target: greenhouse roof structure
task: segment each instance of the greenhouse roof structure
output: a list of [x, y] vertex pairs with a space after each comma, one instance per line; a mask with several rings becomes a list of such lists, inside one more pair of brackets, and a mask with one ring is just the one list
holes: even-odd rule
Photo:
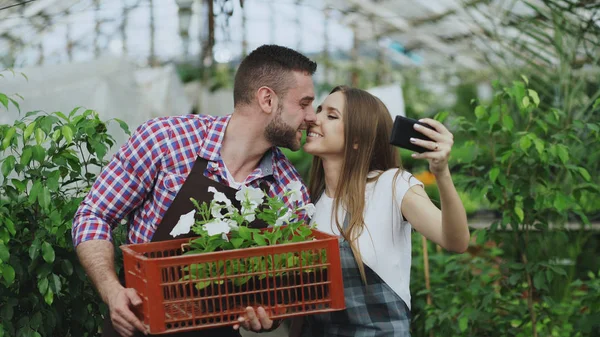
[[[366, 46], [383, 49], [394, 62], [407, 66], [464, 68], [477, 70], [503, 60], [503, 56], [519, 54], [535, 63], [557, 63], [561, 57], [553, 48], [547, 48], [557, 37], [552, 22], [556, 23], [556, 12], [563, 13], [560, 22], [581, 30], [583, 42], [577, 49], [576, 61], [581, 65], [596, 64], [600, 31], [600, 2], [592, 0], [585, 1], [563, 0], [431, 0], [424, 1], [406, 0], [294, 0], [270, 1], [258, 0], [214, 0], [213, 6], [223, 12], [233, 12], [252, 6], [276, 6], [268, 3], [305, 7], [352, 31], [354, 41]], [[22, 53], [32, 53], [37, 49], [51, 49], [48, 36], [63, 35], [67, 41], [57, 52], [71, 56], [82, 51], [98, 53], [107, 48], [115, 34], [129, 32], [133, 29], [152, 29], [160, 33], [161, 27], [143, 27], [127, 16], [116, 13], [150, 10], [138, 15], [162, 17], [171, 16], [182, 25], [182, 11], [193, 7], [198, 11], [206, 10], [206, 2], [198, 0], [133, 0], [125, 1], [109, 0], [0, 0], [0, 57], [18, 59], [22, 63], [42, 63], [49, 51], [39, 52], [39, 56], [24, 60]], [[265, 20], [249, 14], [243, 21]], [[296, 21], [304, 20], [301, 14], [287, 18]], [[168, 10], [160, 9], [168, 3], [173, 5]], [[135, 55], [135, 44], [127, 48]], [[207, 24], [199, 24], [200, 30]], [[266, 26], [265, 30], [275, 30]], [[203, 32], [199, 38], [207, 36]], [[297, 29], [302, 30], [300, 22]]]

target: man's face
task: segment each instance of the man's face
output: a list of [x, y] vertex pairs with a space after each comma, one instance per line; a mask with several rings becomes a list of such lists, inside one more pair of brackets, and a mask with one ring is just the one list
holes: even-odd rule
[[316, 118], [315, 112], [312, 106], [315, 97], [312, 76], [301, 72], [292, 72], [291, 76], [293, 82], [292, 86], [284, 96], [279, 101], [277, 110], [265, 130], [265, 138], [274, 145], [286, 148], [295, 151], [300, 149], [301, 145], [302, 131], [307, 129], [307, 125], [314, 122]]

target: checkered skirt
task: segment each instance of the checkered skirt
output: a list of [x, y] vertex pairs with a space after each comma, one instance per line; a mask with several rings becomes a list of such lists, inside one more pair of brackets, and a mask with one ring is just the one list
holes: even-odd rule
[[404, 301], [371, 269], [365, 265], [367, 287], [363, 284], [357, 264], [355, 260], [350, 246], [347, 241], [340, 239], [340, 249], [346, 309], [342, 311], [306, 316], [302, 326], [302, 337], [334, 336], [375, 337], [410, 337], [410, 311]]

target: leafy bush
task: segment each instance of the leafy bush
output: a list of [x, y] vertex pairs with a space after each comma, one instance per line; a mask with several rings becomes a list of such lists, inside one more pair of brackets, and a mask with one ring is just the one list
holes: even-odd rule
[[[431, 291], [425, 288], [423, 252], [420, 233], [413, 234], [413, 266], [411, 275], [412, 305], [412, 333], [413, 337], [440, 336], [481, 336], [498, 337], [515, 336], [524, 337], [532, 335], [532, 322], [529, 317], [528, 306], [529, 285], [525, 280], [519, 280], [520, 274], [513, 271], [524, 267], [521, 263], [515, 262], [508, 250], [510, 233], [498, 234], [506, 241], [504, 245], [487, 240], [484, 229], [474, 232], [477, 242], [471, 245], [467, 254], [452, 254], [434, 249], [428, 243]], [[554, 300], [551, 296], [543, 295], [535, 300], [534, 307], [537, 314], [536, 332], [541, 336], [565, 337], [580, 336], [596, 336], [600, 331], [600, 304], [598, 292], [600, 285], [600, 272], [590, 273], [585, 280], [568, 281], [567, 274], [562, 266], [548, 265], [550, 271], [544, 273], [562, 282], [567, 283], [566, 296], [559, 300]], [[427, 304], [427, 295], [431, 296], [431, 305]]]
[[[589, 171], [595, 167], [585, 156], [572, 156], [586, 149], [592, 149], [600, 140], [600, 123], [571, 121], [562, 110], [541, 106], [538, 94], [528, 86], [525, 78], [505, 88], [498, 88], [490, 105], [477, 105], [474, 118], [457, 117], [458, 130], [455, 134], [458, 139], [468, 139], [467, 144], [473, 153], [472, 160], [461, 163], [457, 170], [461, 177], [457, 182], [459, 187], [486, 200], [499, 212], [500, 218], [493, 222], [490, 229], [475, 232], [477, 243], [471, 246], [469, 255], [449, 255], [438, 251], [431, 256], [431, 289], [432, 305], [426, 304], [424, 297], [429, 293], [423, 286], [422, 256], [416, 252], [412, 283], [416, 294], [414, 327], [418, 335], [425, 336], [430, 330], [437, 336], [591, 336], [599, 334], [600, 304], [598, 269], [587, 270], [583, 278], [576, 264], [592, 234], [585, 229], [590, 223], [584, 206], [588, 196], [600, 192]], [[582, 224], [579, 230], [569, 231], [564, 228], [565, 223], [574, 220]], [[600, 105], [598, 100], [593, 109]]]
[[[73, 216], [84, 194], [95, 180], [95, 175], [106, 162], [104, 157], [108, 149], [114, 145], [114, 140], [107, 132], [106, 125], [93, 110], [75, 109], [68, 114], [60, 112], [47, 113], [39, 111], [29, 112], [11, 125], [0, 125], [0, 165], [2, 177], [0, 179], [0, 336], [96, 336], [102, 319], [100, 313], [107, 312], [78, 261], [71, 240], [71, 228]], [[0, 93], [1, 102], [7, 109], [11, 101], [18, 109], [18, 102], [6, 99], [6, 95]], [[120, 122], [122, 127], [128, 132], [126, 125]]]

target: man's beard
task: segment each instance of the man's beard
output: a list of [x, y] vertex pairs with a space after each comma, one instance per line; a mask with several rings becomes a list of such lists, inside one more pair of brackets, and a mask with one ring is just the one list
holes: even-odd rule
[[265, 129], [265, 136], [268, 141], [275, 146], [287, 148], [293, 151], [299, 150], [301, 145], [297, 140], [297, 130], [291, 127], [284, 122], [281, 117], [283, 110], [283, 106], [278, 106], [277, 114], [274, 119], [269, 122]]

